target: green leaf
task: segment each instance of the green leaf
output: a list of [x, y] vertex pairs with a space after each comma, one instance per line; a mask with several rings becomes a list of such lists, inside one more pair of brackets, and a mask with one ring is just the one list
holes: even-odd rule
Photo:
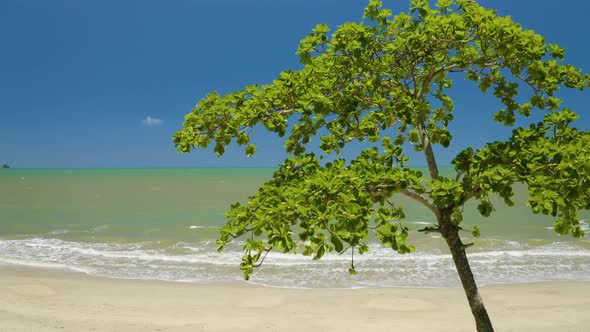
[[243, 145], [248, 143], [250, 139], [248, 135], [244, 132], [239, 132], [237, 138], [237, 142], [239, 145]]
[[445, 8], [449, 7], [452, 3], [454, 1], [450, 0], [438, 0], [436, 6], [440, 8]]
[[322, 244], [318, 246], [316, 253], [313, 258], [313, 260], [317, 260], [321, 258], [322, 258], [325, 253], [326, 247]]
[[480, 236], [480, 229], [476, 226], [474, 226], [472, 230], [472, 236], [476, 238], [479, 238]]
[[252, 144], [249, 144], [246, 148], [245, 150], [246, 154], [247, 157], [251, 157], [256, 151], [256, 146]]
[[487, 201], [481, 201], [480, 204], [478, 204], [477, 208], [481, 215], [485, 217], [489, 217], [491, 214], [493, 210], [493, 207], [491, 203]]
[[344, 248], [342, 241], [337, 237], [336, 236], [332, 236], [330, 237], [330, 241], [334, 246], [336, 251], [340, 253], [343, 252]]

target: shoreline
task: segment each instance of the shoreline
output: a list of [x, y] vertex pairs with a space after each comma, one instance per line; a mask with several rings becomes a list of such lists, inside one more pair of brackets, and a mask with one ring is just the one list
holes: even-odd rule
[[[247, 281], [241, 278], [236, 280], [213, 281], [207, 280], [174, 280], [151, 278], [141, 278], [99, 275], [90, 273], [83, 270], [78, 270], [67, 267], [61, 267], [30, 265], [15, 263], [7, 263], [3, 265], [0, 263], [0, 280], [2, 274], [19, 273], [32, 273], [52, 275], [77, 276], [84, 278], [133, 282], [133, 281], [144, 282], [149, 282], [169, 284], [182, 284], [200, 286], [216, 285], [221, 286], [255, 287], [262, 288], [293, 290], [329, 290], [338, 291], [372, 289], [406, 289], [427, 290], [462, 289], [460, 280], [457, 285], [449, 286], [416, 286], [394, 285], [379, 285], [371, 284], [363, 286], [339, 287], [322, 287], [287, 286], [268, 284], [263, 283], [265, 282]], [[521, 281], [489, 283], [478, 282], [478, 289], [486, 288], [507, 287], [521, 285], [551, 284], [570, 283], [578, 283], [583, 284], [587, 283], [590, 288], [590, 276], [586, 279], [558, 280], [536, 280], [523, 282]]]
[[[244, 283], [208, 284], [146, 280], [114, 279], [77, 273], [20, 267], [15, 269], [1, 268], [0, 273], [0, 331], [262, 331], [356, 331], [360, 329], [371, 331], [402, 329], [406, 331], [473, 331], [475, 327], [462, 288], [410, 288], [304, 289], [268, 287]], [[480, 290], [496, 329], [500, 331], [583, 331], [590, 325], [590, 281], [562, 281], [484, 286]]]

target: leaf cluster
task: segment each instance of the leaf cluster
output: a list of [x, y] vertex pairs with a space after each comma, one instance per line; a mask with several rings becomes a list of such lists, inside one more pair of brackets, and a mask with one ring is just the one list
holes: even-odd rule
[[365, 240], [370, 230], [375, 231], [385, 244], [401, 253], [412, 252], [414, 248], [406, 244], [407, 229], [399, 222], [404, 216], [402, 208], [393, 204], [389, 199], [396, 191], [410, 189], [421, 191], [423, 179], [421, 172], [406, 168], [393, 168], [388, 165], [389, 155], [380, 153], [375, 149], [367, 149], [347, 166], [342, 158], [323, 165], [314, 154], [307, 154], [287, 159], [274, 174], [272, 180], [264, 184], [254, 196], [249, 197], [245, 204], [235, 203], [227, 214], [228, 222], [221, 230], [221, 237], [218, 243], [220, 251], [232, 239], [249, 233], [251, 238], [244, 247], [246, 251], [241, 267], [247, 279], [253, 268], [264, 259], [265, 252], [275, 249], [286, 253], [300, 251], [305, 255], [318, 259], [328, 252], [342, 253], [351, 248], [356, 248], [361, 255], [368, 250]]
[[480, 212], [485, 215], [491, 213], [492, 205], [488, 198], [491, 193], [498, 193], [508, 205], [514, 205], [510, 198], [513, 194], [512, 183], [519, 182], [527, 184], [529, 196], [528, 204], [533, 212], [558, 217], [553, 227], [557, 233], [563, 235], [570, 233], [576, 238], [585, 235], [580, 226], [577, 211], [581, 209], [590, 209], [590, 133], [580, 131], [569, 125], [579, 117], [568, 108], [560, 111], [548, 113], [541, 122], [531, 125], [527, 128], [516, 128], [508, 142], [492, 142], [477, 152], [470, 148], [463, 151], [453, 162], [457, 171], [464, 175], [463, 182], [465, 190], [476, 191], [476, 195], [480, 200]]
[[[355, 247], [361, 253], [368, 250], [365, 240], [370, 229], [374, 229], [383, 244], [401, 253], [413, 251], [405, 242], [408, 231], [400, 222], [404, 210], [390, 202], [396, 194], [406, 195], [433, 211], [438, 223], [424, 231], [441, 231], [441, 221], [451, 220], [455, 228], [461, 223], [463, 206], [471, 199], [477, 199], [480, 213], [488, 217], [494, 210], [490, 195], [498, 195], [511, 206], [514, 182], [528, 183], [532, 211], [556, 216], [555, 230], [561, 234], [583, 235], [578, 223], [576, 210], [590, 207], [589, 183], [588, 134], [570, 127], [577, 115], [563, 106], [557, 93], [563, 88], [586, 89], [590, 76], [565, 61], [563, 48], [545, 42], [543, 37], [513, 21], [481, 6], [472, 0], [438, 0], [434, 6], [427, 0], [412, 0], [409, 12], [394, 15], [377, 0], [370, 0], [363, 21], [345, 23], [331, 33], [328, 25], [319, 25], [300, 43], [297, 53], [303, 66], [300, 70], [283, 72], [271, 84], [249, 86], [242, 90], [221, 96], [216, 93], [209, 94], [186, 116], [183, 128], [173, 136], [180, 153], [210, 147], [220, 156], [232, 141], [243, 147], [248, 157], [256, 152], [255, 142], [251, 142], [251, 129], [260, 126], [284, 139], [287, 158], [274, 175], [247, 203], [232, 205], [227, 224], [221, 231], [220, 250], [234, 237], [249, 235], [241, 268], [247, 277], [272, 248], [291, 253], [298, 250], [317, 259], [332, 251], [340, 253]], [[453, 138], [448, 126], [454, 119], [454, 102], [448, 92], [457, 78], [473, 82], [485, 93], [492, 93], [504, 106], [491, 117], [498, 123], [513, 127], [518, 117], [528, 117], [535, 111], [545, 113], [544, 120], [527, 128], [516, 128], [508, 141], [490, 143], [478, 150], [467, 148], [452, 161], [458, 174], [453, 178], [439, 176], [432, 145], [448, 148]], [[370, 145], [350, 161], [339, 159], [326, 164], [310, 150], [337, 156], [353, 140]], [[408, 146], [425, 154], [430, 174], [428, 179], [406, 167]], [[479, 229], [474, 227], [473, 236], [479, 236]]]

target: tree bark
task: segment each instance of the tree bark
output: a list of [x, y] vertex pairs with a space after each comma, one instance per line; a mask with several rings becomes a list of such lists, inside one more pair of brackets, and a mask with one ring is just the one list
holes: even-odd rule
[[446, 241], [451, 253], [460, 278], [475, 321], [478, 332], [494, 332], [493, 327], [490, 319], [481, 297], [466, 255], [465, 249], [466, 247], [462, 242], [458, 233], [458, 227], [451, 222], [449, 218], [441, 224], [441, 232]]
[[[451, 219], [452, 211], [452, 207], [448, 207], [444, 209], [433, 208], [439, 223], [439, 230], [446, 241], [451, 253], [474, 318], [476, 323], [477, 332], [493, 332], [494, 330], [490, 319], [481, 297], [466, 255], [465, 249], [466, 247], [462, 242], [458, 233], [459, 227], [453, 224]], [[421, 138], [425, 156], [427, 161], [432, 180], [439, 176], [439, 172], [433, 150], [429, 140], [428, 133], [425, 129], [423, 123], [418, 123], [418, 128]]]
[[432, 147], [428, 136], [428, 132], [424, 129], [424, 125], [420, 122], [417, 126], [419, 131], [421, 139], [424, 152], [431, 177], [433, 180], [439, 176], [439, 172], [438, 168]]

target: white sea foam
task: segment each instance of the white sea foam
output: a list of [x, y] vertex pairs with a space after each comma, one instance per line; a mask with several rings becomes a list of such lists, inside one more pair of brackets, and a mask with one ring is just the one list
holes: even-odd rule
[[68, 230], [56, 230], [54, 231], [49, 232], [45, 235], [51, 236], [52, 235], [61, 235], [66, 234], [72, 232]]
[[[168, 280], [195, 282], [232, 282], [242, 279], [238, 267], [241, 255], [241, 246], [229, 246], [223, 254], [217, 254], [212, 240], [195, 243], [182, 242], [165, 245], [154, 242], [130, 243], [92, 243], [74, 242], [51, 238], [32, 238], [26, 239], [0, 240], [0, 263], [80, 271], [95, 275], [123, 278]], [[276, 287], [308, 288], [313, 287], [341, 287], [350, 288], [384, 286], [411, 287], [437, 287], [458, 286], [459, 282], [450, 255], [435, 249], [404, 255], [399, 255], [386, 248], [376, 245], [367, 253], [361, 256], [355, 254], [355, 264], [360, 276], [350, 276], [347, 272], [351, 258], [349, 254], [326, 254], [322, 260], [314, 261], [305, 256], [271, 252], [260, 269], [252, 277], [252, 282]], [[572, 242], [558, 242], [536, 246], [513, 241], [492, 240], [486, 248], [474, 248], [468, 255], [478, 281], [482, 284], [488, 284], [556, 280], [590, 280], [590, 251]]]
[[111, 226], [109, 225], [100, 225], [95, 227], [94, 227], [89, 230], [90, 233], [98, 233], [103, 232], [109, 228]]
[[433, 223], [431, 222], [417, 221], [413, 221], [415, 222], [410, 222], [411, 224], [420, 225], [433, 225]]
[[193, 225], [189, 226], [189, 229], [216, 229], [219, 227], [213, 226], [206, 226], [196, 225]]

